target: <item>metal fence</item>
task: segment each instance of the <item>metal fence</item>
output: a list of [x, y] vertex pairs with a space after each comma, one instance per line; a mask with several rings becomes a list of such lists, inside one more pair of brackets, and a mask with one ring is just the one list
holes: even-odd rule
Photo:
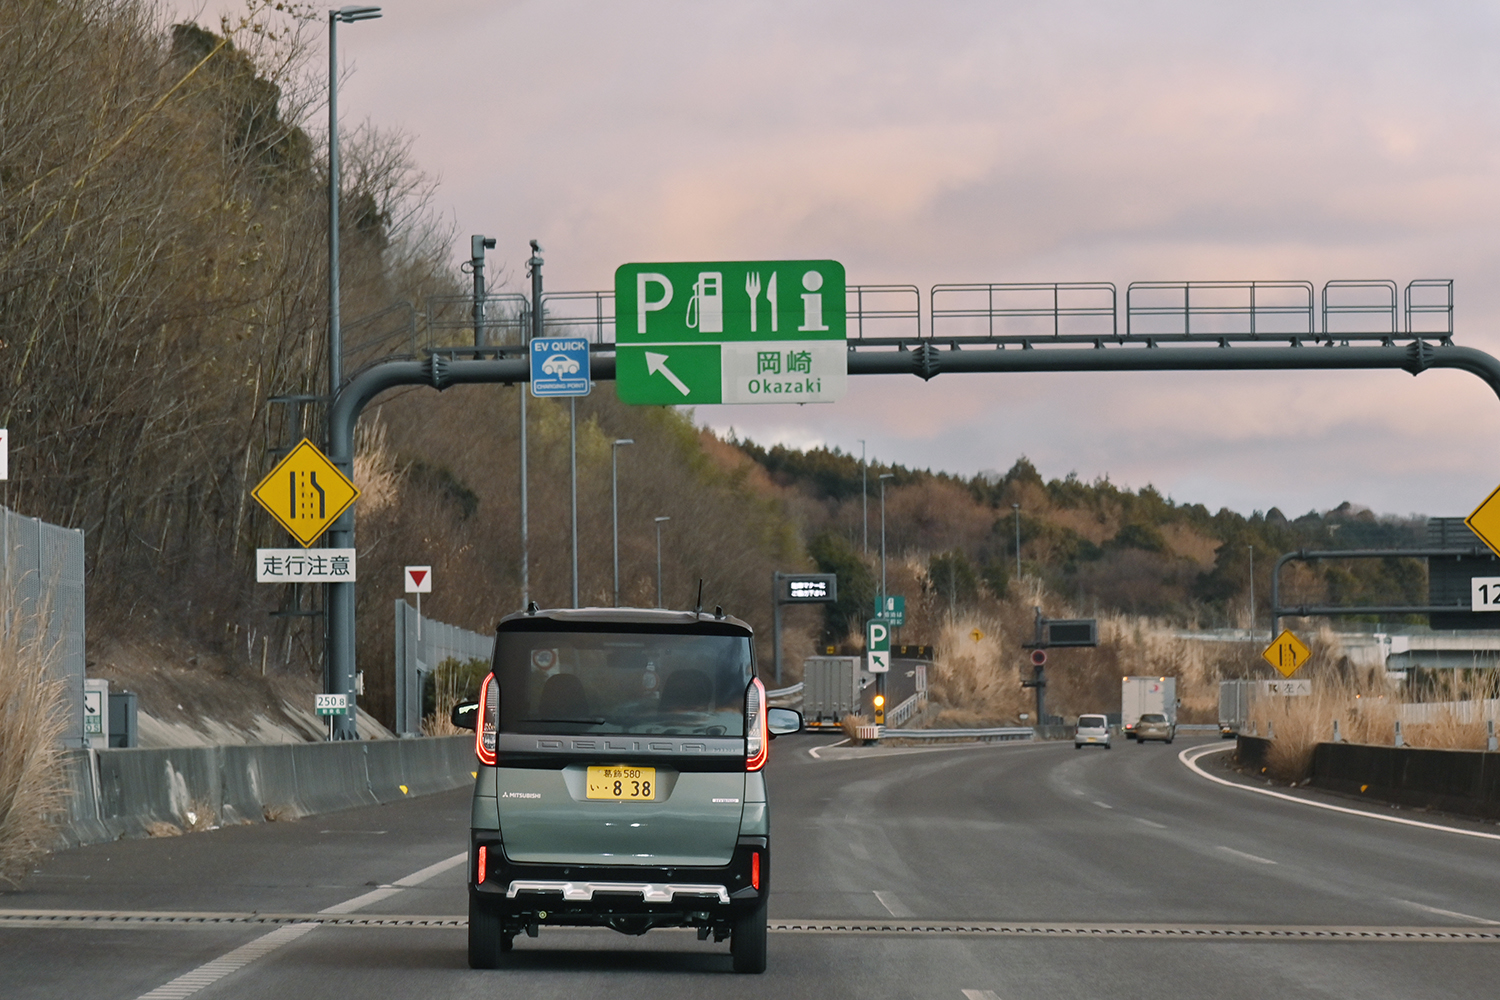
[[491, 661], [493, 653], [494, 638], [421, 616], [402, 598], [395, 603], [395, 727], [397, 735], [404, 737], [421, 736], [424, 677], [449, 659], [464, 662], [475, 660]]
[[64, 528], [0, 507], [0, 574], [3, 578], [4, 621], [0, 626], [8, 630], [16, 622], [23, 631], [17, 638], [24, 643], [35, 639], [38, 623], [44, 630], [42, 648], [56, 651], [54, 670], [65, 685], [67, 722], [64, 744], [75, 748], [88, 746], [83, 723], [83, 701], [85, 618], [84, 541], [82, 531]]

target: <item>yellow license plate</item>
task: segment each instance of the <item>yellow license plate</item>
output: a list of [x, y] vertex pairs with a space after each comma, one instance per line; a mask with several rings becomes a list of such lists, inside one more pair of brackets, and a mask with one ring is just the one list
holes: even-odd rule
[[654, 800], [656, 789], [655, 769], [650, 767], [614, 766], [589, 766], [587, 774], [587, 798], [613, 800]]

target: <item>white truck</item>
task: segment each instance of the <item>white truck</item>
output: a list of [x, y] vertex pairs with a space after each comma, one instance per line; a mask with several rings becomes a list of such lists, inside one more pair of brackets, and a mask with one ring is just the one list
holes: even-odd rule
[[1122, 678], [1121, 723], [1123, 733], [1129, 738], [1134, 739], [1135, 726], [1141, 715], [1151, 713], [1159, 713], [1165, 715], [1169, 723], [1175, 727], [1177, 715], [1176, 677], [1164, 677], [1126, 676]]
[[863, 668], [863, 656], [813, 656], [804, 661], [804, 691], [802, 709], [807, 725], [811, 728], [835, 728], [845, 715], [860, 712], [861, 694], [865, 678], [872, 677]]
[[1222, 738], [1235, 737], [1248, 723], [1253, 701], [1261, 692], [1264, 682], [1257, 680], [1226, 680], [1220, 682], [1218, 723]]

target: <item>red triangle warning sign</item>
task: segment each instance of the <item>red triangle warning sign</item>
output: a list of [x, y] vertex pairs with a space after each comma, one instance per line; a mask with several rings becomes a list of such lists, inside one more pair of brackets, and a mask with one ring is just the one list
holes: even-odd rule
[[424, 570], [411, 570], [411, 577], [413, 582], [419, 586], [421, 585], [428, 572]]
[[407, 566], [405, 570], [405, 593], [431, 593], [431, 566]]

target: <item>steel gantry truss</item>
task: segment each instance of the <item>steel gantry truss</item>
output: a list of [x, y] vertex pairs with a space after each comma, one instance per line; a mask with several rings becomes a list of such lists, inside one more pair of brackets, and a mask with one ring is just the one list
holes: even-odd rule
[[[1388, 280], [1328, 281], [1320, 291], [1310, 282], [1137, 282], [1126, 287], [1122, 314], [1117, 286], [1108, 282], [938, 284], [928, 291], [926, 310], [916, 285], [852, 285], [847, 288], [849, 375], [936, 375], [965, 373], [1311, 370], [1398, 370], [1417, 375], [1430, 369], [1456, 369], [1476, 375], [1500, 397], [1500, 361], [1486, 352], [1453, 344], [1453, 288], [1450, 280], [1415, 280], [1402, 287]], [[365, 406], [380, 393], [398, 386], [429, 385], [439, 391], [458, 384], [521, 384], [530, 378], [525, 338], [537, 328], [531, 300], [522, 295], [494, 295], [477, 305], [465, 296], [428, 303], [426, 345], [417, 353], [371, 361], [340, 385], [329, 410], [329, 458], [352, 475], [354, 425]], [[549, 292], [539, 297], [546, 328], [591, 340], [593, 379], [615, 379], [613, 291]], [[355, 679], [353, 583], [328, 584], [328, 691], [353, 695]], [[327, 536], [331, 547], [353, 547], [353, 510], [334, 523]], [[337, 736], [353, 738], [354, 716], [341, 716]]]

